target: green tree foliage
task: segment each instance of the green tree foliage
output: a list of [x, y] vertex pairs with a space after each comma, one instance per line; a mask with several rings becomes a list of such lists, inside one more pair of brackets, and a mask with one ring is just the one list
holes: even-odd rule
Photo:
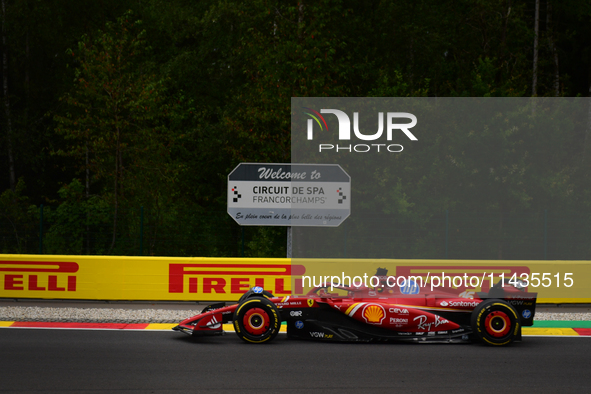
[[21, 177], [17, 183], [14, 191], [9, 189], [0, 194], [0, 234], [0, 253], [26, 253], [38, 240], [38, 233], [35, 233], [36, 225], [37, 224], [35, 207], [31, 207], [29, 199], [25, 194], [25, 182]]
[[290, 161], [290, 98], [296, 96], [343, 96], [348, 94], [344, 83], [351, 62], [345, 51], [345, 43], [339, 34], [339, 29], [332, 29], [349, 10], [344, 9], [342, 2], [334, 1], [306, 2], [282, 2], [262, 0], [248, 3], [237, 2], [228, 6], [240, 22], [237, 27], [242, 33], [234, 54], [239, 63], [233, 65], [246, 77], [245, 84], [234, 89], [235, 99], [225, 115], [224, 121], [230, 136], [238, 139], [239, 145], [234, 145], [233, 156], [240, 161], [281, 162]]
[[[120, 16], [132, 2], [124, 0], [107, 0], [99, 2], [82, 2], [67, 0], [40, 1], [32, 0], [5, 0], [5, 44], [1, 49], [6, 61], [7, 86], [10, 103], [14, 165], [16, 178], [24, 177], [27, 182], [29, 195], [37, 202], [56, 197], [59, 187], [55, 185], [71, 180], [73, 174], [63, 170], [69, 168], [69, 161], [49, 155], [53, 148], [60, 148], [61, 138], [55, 136], [53, 119], [46, 114], [61, 106], [57, 99], [71, 87], [72, 77], [69, 65], [72, 57], [66, 54], [66, 49], [75, 46], [83, 34], [93, 34], [115, 15]], [[7, 120], [4, 108], [0, 113], [0, 191], [8, 187], [9, 180], [6, 145]]]
[[96, 195], [86, 198], [83, 184], [77, 179], [59, 189], [58, 193], [63, 202], [54, 210], [44, 210], [44, 220], [51, 225], [45, 236], [44, 243], [45, 253], [56, 254], [87, 254], [91, 253], [102, 254], [107, 253], [109, 244], [103, 241], [98, 243], [94, 238], [91, 242], [91, 237], [96, 238], [97, 234], [108, 232], [111, 219], [111, 208], [107, 201]]
[[[531, 95], [535, 0], [382, 1], [330, 0], [168, 0], [83, 2], [70, 0], [6, 0], [3, 53], [7, 60], [2, 76], [8, 80], [2, 103], [9, 99], [11, 112], [0, 111], [0, 191], [10, 189], [7, 124], [11, 123], [15, 176], [27, 182], [26, 196], [22, 182], [0, 199], [5, 235], [13, 222], [19, 234], [30, 233], [5, 250], [32, 251], [39, 204], [56, 206], [45, 212], [49, 222], [46, 249], [75, 253], [119, 253], [137, 253], [141, 205], [145, 210], [144, 254], [241, 255], [243, 231], [225, 215], [227, 174], [240, 162], [286, 162], [290, 160], [290, 98], [306, 96], [333, 97], [523, 97]], [[509, 121], [498, 118], [470, 131], [448, 128], [383, 169], [371, 170], [358, 163], [356, 170], [375, 180], [375, 188], [364, 192], [375, 197], [369, 205], [417, 230], [421, 241], [398, 248], [411, 255], [425, 257], [442, 251], [429, 247], [433, 224], [445, 210], [469, 210], [490, 213], [496, 237], [507, 222], [503, 214], [558, 209], [570, 212], [589, 212], [591, 198], [591, 129], [587, 126], [567, 127], [561, 133], [541, 132], [539, 120], [506, 111]], [[591, 52], [589, 20], [591, 8], [587, 0], [540, 0], [538, 96], [589, 96]], [[245, 230], [245, 255], [283, 255], [286, 230], [280, 228]], [[110, 239], [88, 242], [93, 226]], [[166, 244], [168, 234], [180, 240], [174, 248]], [[67, 228], [69, 215], [83, 230]], [[488, 148], [488, 154], [476, 154], [475, 147]], [[119, 239], [132, 240], [129, 247], [117, 244]]]
[[135, 21], [132, 13], [128, 12], [114, 23], [107, 23], [105, 30], [98, 33], [96, 38], [83, 37], [76, 50], [69, 51], [77, 61], [75, 72], [75, 83], [72, 91], [65, 94], [62, 99], [68, 105], [68, 111], [63, 115], [56, 115], [55, 120], [58, 125], [55, 131], [68, 141], [67, 150], [57, 150], [58, 154], [73, 156], [80, 159], [81, 166], [91, 179], [102, 187], [101, 194], [105, 195], [114, 208], [112, 248], [116, 242], [119, 208], [128, 201], [138, 202], [149, 201], [158, 205], [158, 200], [169, 193], [162, 185], [174, 183], [177, 169], [171, 160], [175, 139], [168, 125], [174, 118], [174, 104], [165, 99], [164, 81], [154, 73], [153, 65], [144, 60], [145, 51], [149, 49], [145, 40], [145, 30], [141, 30], [141, 21]]

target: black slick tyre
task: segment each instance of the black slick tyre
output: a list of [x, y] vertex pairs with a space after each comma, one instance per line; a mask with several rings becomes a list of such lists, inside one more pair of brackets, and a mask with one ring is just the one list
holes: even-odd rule
[[266, 343], [271, 341], [278, 335], [281, 324], [281, 320], [279, 311], [275, 304], [264, 297], [257, 296], [247, 298], [240, 303], [234, 312], [233, 321], [235, 332], [241, 339], [248, 343]]
[[502, 346], [509, 345], [518, 336], [520, 327], [519, 320], [516, 310], [511, 305], [504, 301], [499, 299], [491, 299], [482, 302], [473, 310], [471, 318], [471, 324], [474, 334], [478, 340], [488, 345], [497, 346]]

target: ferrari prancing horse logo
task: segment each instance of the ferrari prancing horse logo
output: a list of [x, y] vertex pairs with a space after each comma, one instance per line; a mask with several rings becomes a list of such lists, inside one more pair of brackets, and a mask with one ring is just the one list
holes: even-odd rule
[[312, 299], [308, 299], [307, 302], [308, 306], [311, 307], [314, 305], [314, 300]]

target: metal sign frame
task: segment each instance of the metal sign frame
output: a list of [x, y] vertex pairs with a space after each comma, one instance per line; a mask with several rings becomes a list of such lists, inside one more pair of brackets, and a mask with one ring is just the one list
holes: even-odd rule
[[297, 226], [320, 227], [337, 227], [350, 216], [351, 177], [337, 164], [260, 163], [240, 163], [228, 176], [227, 213], [241, 226]]

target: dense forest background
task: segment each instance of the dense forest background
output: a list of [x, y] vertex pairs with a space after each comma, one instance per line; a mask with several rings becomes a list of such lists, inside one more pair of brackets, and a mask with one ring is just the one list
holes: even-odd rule
[[[589, 97], [591, 90], [591, 0], [414, 0], [410, 1], [302, 0], [100, 0], [2, 0], [2, 108], [0, 112], [0, 253], [28, 253], [285, 257], [285, 228], [240, 228], [226, 213], [226, 175], [240, 162], [290, 162], [290, 97], [381, 97], [427, 96], [432, 97]], [[493, 167], [498, 171], [485, 176], [489, 186], [478, 193], [469, 186], [442, 201], [440, 212], [424, 211], [422, 202], [437, 198], [429, 188], [397, 184], [400, 203], [379, 217], [392, 222], [400, 235], [394, 238], [387, 258], [524, 258], [591, 259], [591, 210], [590, 125], [576, 135], [483, 135], [475, 142], [490, 145], [498, 155], [471, 157], [460, 166], [443, 163], [437, 167], [441, 179], [452, 179]], [[339, 234], [347, 258], [347, 240], [354, 242], [354, 232], [342, 227]], [[403, 169], [421, 180], [420, 167]], [[497, 189], [507, 192], [499, 199], [486, 198]], [[528, 154], [535, 147], [547, 149], [544, 155]], [[419, 163], [431, 157], [414, 157], [412, 162]]]

